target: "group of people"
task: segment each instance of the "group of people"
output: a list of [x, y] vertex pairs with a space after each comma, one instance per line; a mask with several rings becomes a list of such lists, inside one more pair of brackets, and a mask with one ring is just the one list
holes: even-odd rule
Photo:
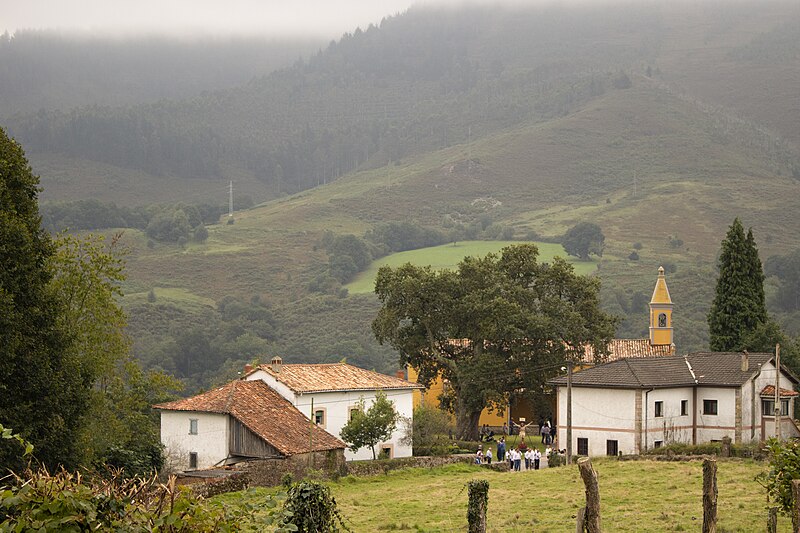
[[[497, 444], [497, 459], [500, 463], [506, 459], [509, 463], [509, 469], [515, 471], [520, 471], [523, 458], [526, 470], [539, 470], [542, 454], [537, 448], [527, 448], [524, 441], [518, 446], [507, 451], [506, 446], [505, 438], [501, 437], [500, 441]], [[491, 464], [493, 457], [491, 448], [487, 448], [484, 453], [482, 446], [479, 446], [475, 458], [475, 464]]]

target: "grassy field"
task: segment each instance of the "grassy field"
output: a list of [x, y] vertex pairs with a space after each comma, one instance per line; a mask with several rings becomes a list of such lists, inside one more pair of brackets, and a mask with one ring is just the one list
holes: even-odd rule
[[[372, 262], [366, 270], [358, 274], [352, 282], [345, 286], [351, 294], [371, 293], [374, 289], [374, 282], [379, 268], [384, 265], [395, 267], [408, 263], [423, 266], [428, 265], [436, 269], [454, 269], [463, 258], [470, 256], [484, 256], [490, 253], [495, 253], [507, 246], [523, 243], [519, 241], [464, 241], [461, 242], [395, 253]], [[561, 244], [536, 242], [540, 255], [540, 261], [546, 262], [557, 256], [568, 257]], [[596, 261], [579, 261], [574, 258], [568, 258], [578, 274], [588, 274], [596, 270], [597, 265]]]
[[[487, 479], [490, 485], [487, 530], [495, 532], [574, 532], [576, 511], [584, 504], [584, 490], [576, 466], [517, 473], [492, 472], [468, 465], [451, 465], [442, 468], [401, 470], [375, 477], [357, 478], [349, 476], [330, 484], [340, 510], [352, 531], [357, 533], [378, 531], [461, 532], [466, 530], [467, 482], [473, 479]], [[599, 476], [603, 530], [611, 532], [699, 531], [702, 523], [702, 465], [700, 461], [689, 462], [621, 461], [601, 458], [594, 463]], [[747, 532], [763, 530], [766, 522], [765, 491], [753, 478], [765, 469], [766, 464], [747, 460], [721, 460], [718, 465], [718, 532]], [[790, 520], [780, 517], [778, 531], [790, 531]]]

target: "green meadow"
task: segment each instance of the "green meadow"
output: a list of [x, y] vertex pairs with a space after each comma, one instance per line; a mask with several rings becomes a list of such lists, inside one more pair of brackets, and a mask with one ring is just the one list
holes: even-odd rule
[[[461, 464], [429, 469], [408, 469], [377, 476], [358, 478], [349, 475], [329, 485], [349, 528], [355, 533], [381, 531], [462, 532], [467, 530], [466, 514], [468, 497], [466, 483], [473, 479], [487, 479], [490, 485], [487, 524], [487, 532], [535, 532], [540, 533], [575, 532], [575, 515], [584, 502], [584, 487], [576, 467], [572, 466], [517, 473], [488, 471], [472, 465]], [[703, 519], [702, 500], [702, 462], [621, 461], [603, 458], [593, 461], [599, 477], [603, 531], [612, 532], [700, 531]], [[758, 532], [765, 529], [767, 516], [765, 491], [753, 478], [767, 467], [766, 463], [734, 459], [718, 461], [718, 532]], [[778, 531], [789, 531], [791, 527], [789, 518], [779, 517]], [[221, 497], [226, 499], [241, 497], [234, 493]]]
[[[463, 241], [438, 246], [406, 251], [389, 255], [374, 261], [350, 283], [345, 286], [351, 294], [371, 293], [374, 289], [374, 282], [379, 268], [383, 266], [397, 267], [404, 264], [409, 263], [421, 266], [430, 266], [436, 269], [454, 269], [463, 258], [470, 256], [484, 256], [489, 253], [495, 253], [507, 246], [524, 243], [517, 241]], [[576, 273], [585, 275], [594, 272], [598, 266], [595, 261], [580, 261], [575, 258], [568, 257], [561, 244], [534, 242], [539, 249], [541, 262], [547, 262], [558, 256], [565, 258], [574, 265]]]

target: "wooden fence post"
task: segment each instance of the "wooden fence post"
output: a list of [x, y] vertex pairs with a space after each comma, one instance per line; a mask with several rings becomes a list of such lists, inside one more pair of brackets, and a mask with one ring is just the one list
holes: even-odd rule
[[773, 507], [769, 509], [769, 515], [767, 527], [767, 533], [777, 533], [777, 507]]
[[720, 451], [722, 457], [731, 457], [732, 453], [731, 452], [731, 446], [732, 442], [730, 437], [725, 436], [722, 438], [721, 449], [721, 453]]
[[468, 495], [469, 499], [467, 515], [468, 521], [468, 533], [486, 533], [486, 515], [488, 503], [488, 494], [489, 484], [487, 480], [473, 480], [468, 483]]
[[800, 480], [796, 479], [792, 479], [792, 498], [793, 502], [792, 513], [792, 521], [793, 533], [797, 533], [800, 528]]
[[705, 459], [703, 463], [703, 522], [702, 533], [716, 533], [717, 511], [717, 496], [718, 492], [716, 475], [717, 471], [717, 464], [715, 459]]
[[600, 495], [597, 474], [593, 468], [589, 457], [583, 457], [579, 459], [577, 464], [583, 481], [585, 486], [586, 504], [584, 512], [579, 514], [579, 520], [583, 514], [585, 532], [590, 533], [601, 533]]

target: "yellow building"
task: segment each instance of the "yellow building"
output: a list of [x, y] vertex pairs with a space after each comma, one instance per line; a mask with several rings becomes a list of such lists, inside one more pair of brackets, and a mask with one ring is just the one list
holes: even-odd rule
[[[608, 355], [600, 361], [596, 360], [592, 345], [585, 346], [581, 368], [592, 365], [597, 362], [607, 362], [625, 358], [656, 357], [673, 355], [675, 351], [672, 322], [673, 304], [667, 286], [663, 267], [659, 267], [657, 280], [649, 306], [649, 338], [637, 339], [612, 339], [607, 346]], [[514, 404], [503, 409], [483, 409], [478, 425], [499, 428], [513, 420], [517, 424], [523, 419], [528, 422], [538, 419], [540, 414], [545, 417], [550, 416], [554, 413], [554, 405], [549, 413], [538, 413], [529, 400], [520, 397]], [[428, 389], [414, 391], [414, 407], [424, 404], [429, 405], [437, 405], [446, 385], [438, 378]], [[418, 375], [415, 369], [408, 367], [408, 381], [417, 382]]]

